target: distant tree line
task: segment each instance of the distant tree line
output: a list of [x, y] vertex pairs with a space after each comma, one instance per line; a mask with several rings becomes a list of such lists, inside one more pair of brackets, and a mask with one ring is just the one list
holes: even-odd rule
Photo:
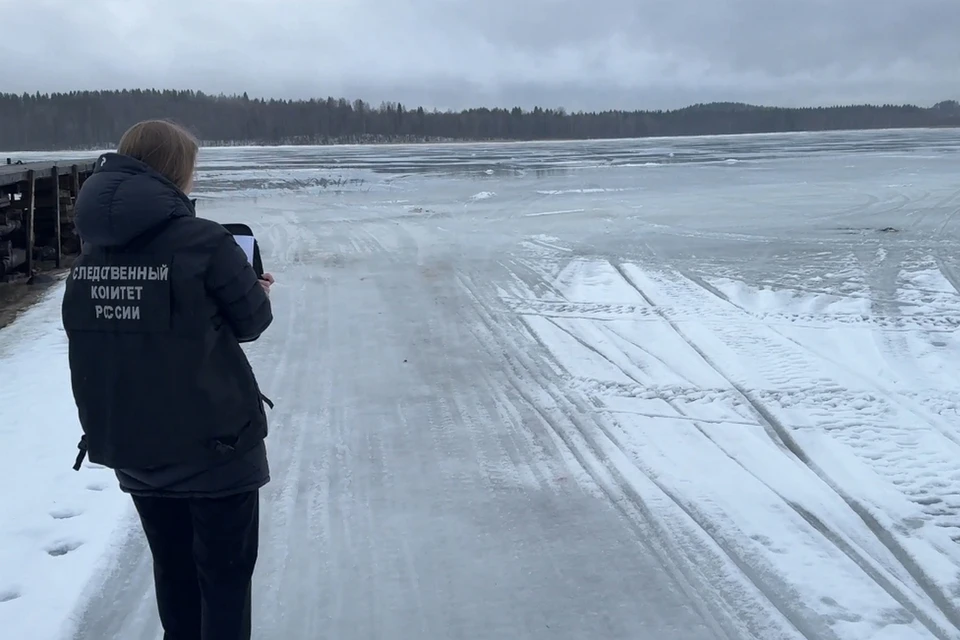
[[531, 110], [474, 108], [456, 112], [410, 108], [398, 103], [384, 103], [375, 108], [361, 100], [334, 99], [294, 100], [252, 99], [247, 96], [208, 95], [200, 91], [139, 89], [116, 91], [88, 91], [46, 94], [0, 94], [0, 149], [17, 150], [75, 149], [114, 146], [127, 126], [146, 118], [170, 118], [190, 128], [207, 144], [320, 144], [345, 143], [578, 139], [892, 128], [960, 126], [960, 106], [954, 99], [926, 108], [910, 105], [866, 105], [807, 108], [763, 107], [737, 103], [700, 104], [676, 110], [577, 112], [537, 107]]

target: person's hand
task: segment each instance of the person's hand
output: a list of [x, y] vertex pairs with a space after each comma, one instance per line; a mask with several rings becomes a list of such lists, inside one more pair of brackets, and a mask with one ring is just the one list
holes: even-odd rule
[[259, 279], [258, 281], [265, 293], [269, 296], [270, 292], [270, 288], [275, 282], [274, 277], [269, 273], [264, 273]]

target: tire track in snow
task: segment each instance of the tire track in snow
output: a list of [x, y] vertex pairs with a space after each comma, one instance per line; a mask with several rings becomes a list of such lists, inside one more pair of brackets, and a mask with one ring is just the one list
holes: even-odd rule
[[[939, 638], [951, 637], [941, 626], [931, 619], [907, 593], [896, 586], [897, 578], [890, 575], [867, 555], [856, 550], [855, 544], [846, 540], [843, 535], [830, 529], [812, 513], [784, 495], [748, 468], [711, 436], [708, 430], [701, 425], [702, 421], [693, 416], [671, 396], [656, 389], [654, 394], [683, 418], [690, 421], [704, 437], [721, 451], [723, 455], [777, 496], [826, 540], [851, 560], [896, 601], [919, 620]], [[793, 612], [793, 603], [780, 597], [778, 588], [770, 585], [762, 572], [758, 573], [745, 559], [742, 555], [711, 533], [711, 524], [704, 515], [687, 507], [685, 501], [668, 486], [644, 471], [647, 476], [711, 537], [730, 559], [771, 601], [786, 617], [797, 617]], [[551, 319], [550, 323], [559, 330], [564, 332], [584, 348], [598, 356], [640, 386], [646, 384], [613, 356], [582, 337], [576, 332]], [[794, 457], [789, 445], [781, 440], [776, 431], [760, 423], [782, 451]], [[750, 401], [725, 374], [710, 362], [695, 346], [691, 345], [711, 367], [750, 403]], [[607, 437], [629, 456], [626, 449], [617, 436], [604, 426], [601, 421], [599, 425]], [[653, 310], [658, 308], [647, 298]], [[794, 623], [802, 627], [803, 621]], [[621, 277], [630, 282], [622, 272]], [[811, 631], [813, 637], [821, 636]], [[646, 298], [645, 294], [638, 289], [639, 293]]]
[[[863, 428], [852, 424], [849, 428], [842, 425], [842, 420], [834, 418], [835, 425], [827, 430], [833, 438], [845, 444], [861, 458], [865, 458], [869, 467], [895, 486], [925, 513], [932, 523], [941, 528], [953, 531], [951, 537], [955, 542], [960, 540], [960, 502], [946, 504], [947, 498], [960, 495], [960, 486], [955, 485], [952, 492], [944, 491], [951, 486], [943, 483], [945, 477], [957, 480], [956, 459], [960, 453], [954, 433], [918, 401], [904, 397], [861, 371], [850, 367], [847, 363], [831, 354], [811, 347], [773, 327], [766, 327], [769, 331], [818, 359], [827, 362], [837, 370], [846, 372], [874, 389], [879, 397], [871, 400], [872, 405], [880, 405], [875, 417], [878, 421], [885, 420], [880, 437], [875, 439], [870, 452], [862, 452]], [[947, 441], [927, 443], [924, 467], [918, 468], [911, 463], [921, 446], [923, 431], [892, 419], [891, 415], [897, 408], [929, 425], [931, 434]], [[723, 302], [736, 307], [721, 291], [694, 275], [684, 274], [686, 278]], [[842, 390], [827, 392], [826, 397], [839, 396]], [[885, 410], [882, 403], [890, 404]], [[883, 455], [876, 453], [882, 449]]]
[[[870, 296], [870, 311], [876, 315], [900, 316], [904, 326], [915, 331], [892, 332], [880, 327], [874, 327], [871, 336], [886, 364], [887, 371], [875, 378], [894, 379], [895, 383], [903, 379], [912, 382], [931, 380], [931, 372], [927, 369], [929, 350], [926, 354], [918, 353], [919, 342], [914, 338], [920, 330], [925, 337], [932, 328], [929, 321], [935, 314], [947, 314], [941, 319], [949, 321], [951, 314], [956, 319], [957, 304], [938, 285], [942, 283], [949, 285], [939, 272], [940, 283], [930, 277], [938, 268], [935, 258], [926, 249], [911, 251], [898, 243], [889, 243], [872, 253], [857, 251], [853, 254], [860, 264], [860, 271], [867, 274], [867, 292], [883, 294]], [[957, 330], [957, 325], [944, 324], [935, 328], [951, 333]]]
[[[773, 428], [778, 441], [787, 445], [792, 455], [808, 467], [850, 506], [882, 544], [886, 547], [951, 624], [957, 625], [948, 610], [944, 610], [941, 599], [930, 593], [931, 588], [939, 595], [939, 589], [926, 577], [926, 573], [917, 565], [906, 551], [864, 505], [844, 491], [839, 489], [840, 485], [832, 480], [827, 473], [820, 468], [793, 437], [789, 427], [786, 427], [760, 399], [756, 399], [751, 404]], [[740, 308], [720, 291], [696, 276], [678, 271], [684, 277], [726, 303]], [[771, 327], [771, 330], [802, 349], [827, 360], [839, 368], [848, 368], [840, 361], [811, 351], [809, 347]], [[923, 615], [918, 612], [914, 603], [905, 601], [895, 594], [899, 593], [905, 596], [907, 592], [892, 592], [887, 589], [903, 605], [920, 618], [924, 619]], [[797, 505], [806, 519], [819, 528], [827, 525], [805, 509]], [[874, 565], [867, 555], [858, 553], [854, 558], [861, 565]], [[874, 571], [869, 573], [875, 580], [879, 577], [893, 589], [893, 584], [882, 576], [877, 576], [875, 565]], [[834, 539], [839, 533], [826, 529], [823, 534]], [[782, 435], [788, 436], [785, 440]]]
[[[709, 522], [704, 516], [688, 506], [686, 501], [666, 483], [660, 481], [653, 475], [632, 462], [655, 485], [707, 535], [725, 555], [771, 604], [807, 638], [822, 638], [827, 631], [818, 628], [808, 620], [798, 616], [795, 610], [794, 603], [782, 596], [779, 589], [771, 587], [768, 580], [718, 535], [714, 534]], [[714, 440], [701, 425], [699, 420], [688, 415], [681, 406], [668, 395], [657, 391], [657, 396], [677, 412], [683, 418], [692, 422], [697, 430], [735, 464], [777, 495], [793, 508], [791, 503], [743, 465]], [[553, 325], [571, 337], [584, 348], [600, 357], [638, 384], [643, 384], [630, 372], [593, 345], [571, 331], [552, 321]], [[627, 458], [631, 457], [629, 451], [612, 431], [601, 422], [596, 423], [603, 433]]]
[[[801, 637], [810, 640], [833, 637], [804, 621], [796, 621], [775, 606], [763, 589], [720, 547], [716, 539], [707, 532], [660, 486], [637, 468], [623, 448], [610, 438], [607, 430], [590, 416], [593, 412], [576, 398], [558, 389], [549, 376], [527, 356], [515, 340], [491, 314], [474, 285], [462, 274], [459, 281], [474, 300], [487, 331], [501, 348], [501, 356], [509, 368], [510, 380], [516, 389], [538, 413], [541, 419], [580, 468], [584, 469], [636, 530], [639, 539], [656, 553], [661, 563], [681, 579], [694, 601], [702, 604], [701, 614], [716, 619], [717, 630], [729, 638], [743, 638], [742, 631], [724, 617], [741, 617], [751, 629], [769, 628], [774, 623], [779, 637]], [[740, 594], [741, 602], [759, 597], [768, 602], [783, 622], [775, 623], [757, 616], [752, 609], [735, 609], [728, 603], [718, 601], [707, 585], [718, 579], [726, 584], [725, 593]], [[683, 560], [693, 552], [690, 548], [677, 546], [674, 539], [686, 537], [680, 532], [692, 526], [698, 531], [692, 538], [710, 541], [709, 545], [729, 561], [740, 578], [723, 575], [727, 570], [712, 557], [700, 555], [699, 563], [689, 565]], [[682, 528], [668, 527], [663, 519], [672, 507], [682, 513]], [[533, 394], [526, 388], [529, 380], [535, 381], [540, 394]], [[550, 349], [533, 334], [532, 339], [548, 354]], [[753, 631], [751, 636], [764, 639], [775, 637]], [[548, 404], [554, 411], [543, 408], [544, 394], [549, 398]], [[710, 577], [701, 572], [707, 567], [717, 573]], [[478, 334], [479, 339], [488, 343], [491, 338]], [[568, 422], [573, 430], [563, 427]]]
[[959, 296], [960, 294], [960, 276], [957, 275], [956, 271], [943, 255], [941, 252], [935, 252], [934, 256], [938, 267], [944, 277], [950, 284]]
[[[622, 277], [629, 283], [653, 306], [659, 310], [665, 320], [684, 341], [733, 386], [754, 409], [770, 434], [842, 498], [919, 585], [930, 600], [951, 623], [960, 631], [960, 611], [940, 589], [928, 574], [865, 505], [845, 490], [811, 457], [794, 436], [791, 430], [751, 391], [730, 377], [707, 353], [695, 340], [691, 338], [671, 319], [668, 311], [657, 305], [654, 301], [622, 266], [615, 265]], [[927, 616], [917, 616], [930, 631], [942, 638], [944, 633]], [[887, 592], [895, 599], [911, 609], [915, 608], [903, 591]], [[712, 295], [720, 294], [693, 282], [697, 286], [703, 288]], [[807, 348], [796, 341], [791, 341], [803, 348]], [[722, 301], [728, 302], [720, 293]]]
[[[766, 326], [773, 324], [803, 328], [828, 328], [839, 325], [873, 327], [888, 333], [901, 332], [910, 333], [920, 328], [929, 333], [951, 333], [960, 327], [960, 314], [949, 314], [906, 318], [902, 316], [878, 314], [836, 314], [822, 315], [802, 313], [755, 312], [744, 310], [741, 325]], [[506, 309], [514, 313], [556, 318], [582, 319], [599, 322], [622, 320], [642, 322], [660, 320], [659, 316], [647, 307], [627, 304], [610, 304], [587, 302], [521, 299], [510, 295], [499, 297]], [[696, 314], [685, 315], [680, 311], [674, 313], [675, 318], [689, 320], [697, 319]]]
[[[559, 318], [583, 319], [599, 322], [626, 320], [638, 322], [659, 321], [660, 317], [645, 303], [587, 301], [572, 299], [551, 283], [563, 269], [561, 265], [570, 262], [571, 256], [556, 257], [556, 248], [551, 255], [537, 254], [534, 260], [513, 260], [501, 264], [524, 290], [534, 292], [533, 297], [507, 290], [498, 297], [503, 306], [512, 313]], [[942, 309], [942, 314], [905, 317], [899, 314], [833, 313], [828, 315], [807, 313], [756, 312], [738, 307], [736, 319], [739, 323], [760, 326], [776, 323], [794, 327], [829, 328], [837, 325], [874, 327], [890, 332], [922, 329], [928, 332], [953, 332], [960, 327], [960, 313]], [[815, 295], [827, 295], [848, 300], [877, 301], [879, 296], [859, 295], [855, 293], [839, 293], [831, 289], [806, 286], [799, 283], [790, 283], [789, 290]], [[698, 314], [681, 310], [670, 310], [674, 318], [688, 320], [701, 319]], [[782, 289], [783, 282], [761, 280], [755, 285]], [[530, 276], [520, 277], [516, 271], [531, 272]], [[954, 284], [960, 292], [960, 278]], [[544, 269], [544, 264], [549, 264], [551, 269]], [[694, 277], [683, 271], [687, 277]], [[885, 302], [896, 303], [893, 299]]]
[[[958, 212], [960, 214], [960, 208], [955, 208], [943, 218], [944, 219], [935, 232], [934, 237], [942, 235], [943, 233], [953, 220]], [[960, 188], [944, 198], [934, 206], [934, 209], [938, 209], [944, 207], [952, 206], [956, 201], [960, 200]]]
[[[819, 351], [780, 330], [775, 325], [763, 324], [766, 330], [811, 356], [814, 360], [829, 363], [833, 369], [842, 371], [871, 388], [887, 402], [926, 423], [943, 437], [951, 441], [950, 446], [960, 445], [960, 437], [936, 415], [927, 410], [923, 405], [888, 387], [875, 376], [865, 374], [860, 370], [850, 367], [847, 363], [831, 354]], [[754, 315], [748, 310], [730, 300], [723, 292], [696, 275], [677, 269], [677, 273], [725, 305], [745, 315]], [[932, 326], [926, 323], [927, 318], [901, 317], [898, 324], [902, 326], [910, 326], [904, 331], [911, 332], [919, 329], [931, 333], [939, 331], [939, 323]], [[907, 357], [909, 348], [893, 346], [890, 349]], [[676, 313], [671, 310], [671, 317], [676, 321], [683, 321], [688, 319], [686, 315]], [[894, 286], [895, 278], [891, 276], [885, 280], [890, 286]], [[881, 325], [885, 334], [897, 332]], [[894, 303], [883, 301], [884, 310]], [[951, 328], [942, 329], [952, 333], [955, 329], [951, 320]], [[736, 321], [735, 316], [729, 316], [731, 321]], [[898, 345], [903, 341], [898, 338]]]

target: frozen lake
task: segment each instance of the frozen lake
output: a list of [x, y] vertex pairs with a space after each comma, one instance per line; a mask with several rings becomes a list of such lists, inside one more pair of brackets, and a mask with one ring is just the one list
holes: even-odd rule
[[[921, 130], [593, 142], [204, 150], [197, 185], [200, 216], [251, 224], [261, 241], [265, 267], [276, 275], [274, 327], [248, 350], [265, 392], [276, 402], [269, 441], [273, 481], [262, 491], [262, 542], [255, 597], [255, 638], [612, 639], [900, 640], [960, 638], [960, 252], [960, 130]], [[23, 482], [0, 498], [0, 638], [155, 640], [159, 638], [146, 545], [110, 471], [89, 465], [78, 474], [71, 470], [78, 428], [69, 390], [57, 291], [0, 335], [0, 367], [18, 367], [20, 384], [0, 387], [0, 439], [7, 452], [9, 477]]]

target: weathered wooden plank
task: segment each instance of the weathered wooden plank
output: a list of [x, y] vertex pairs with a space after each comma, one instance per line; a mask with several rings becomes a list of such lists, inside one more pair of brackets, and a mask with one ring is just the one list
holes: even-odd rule
[[27, 190], [24, 196], [25, 204], [25, 216], [24, 223], [26, 231], [26, 269], [28, 277], [33, 275], [33, 247], [35, 243], [35, 207], [36, 173], [32, 169], [28, 171], [27, 181]]
[[79, 181], [80, 168], [78, 164], [73, 164], [71, 167], [70, 195], [75, 201], [80, 192], [80, 179]]
[[92, 172], [95, 166], [96, 159], [89, 159], [71, 160], [54, 162], [53, 161], [17, 164], [0, 164], [0, 186], [14, 185], [29, 180], [29, 171], [40, 172], [49, 175], [50, 168], [59, 163], [59, 175], [69, 175], [72, 171], [72, 166], [76, 165], [79, 172], [88, 173]]
[[[71, 168], [71, 179], [70, 188], [72, 199], [72, 203], [70, 209], [70, 213], [71, 217], [75, 217], [75, 211], [76, 202], [80, 191], [79, 166], [75, 164]], [[76, 233], [75, 220], [73, 221], [73, 236], [70, 243], [71, 253], [78, 253], [82, 251], [82, 243]]]
[[69, 195], [58, 198], [54, 196], [53, 192], [48, 191], [45, 193], [39, 190], [40, 185], [38, 183], [38, 188], [35, 205], [37, 209], [55, 208], [57, 202], [70, 201]]
[[55, 265], [58, 269], [62, 267], [62, 237], [60, 219], [60, 192], [59, 185], [61, 173], [59, 167], [55, 166], [51, 170], [51, 175], [54, 185], [54, 190], [56, 194], [55, 201], [53, 206], [55, 234], [55, 246], [56, 250]]

